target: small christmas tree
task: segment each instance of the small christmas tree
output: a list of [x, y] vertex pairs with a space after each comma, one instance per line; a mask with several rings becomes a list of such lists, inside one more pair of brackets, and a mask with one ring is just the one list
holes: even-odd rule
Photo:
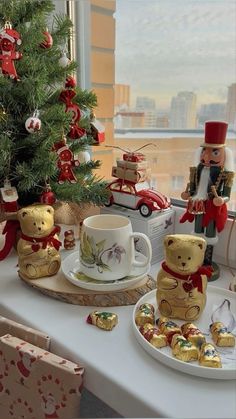
[[[20, 207], [36, 202], [42, 202], [53, 204], [56, 200], [79, 203], [93, 203], [101, 206], [107, 199], [106, 183], [92, 172], [100, 166], [100, 161], [91, 160], [87, 148], [95, 142], [92, 133], [92, 110], [97, 104], [96, 95], [92, 92], [76, 87], [76, 81], [73, 75], [78, 65], [67, 57], [66, 47], [72, 31], [72, 23], [67, 16], [58, 15], [51, 18], [54, 8], [52, 0], [0, 0], [0, 70], [2, 74], [0, 78], [0, 185], [2, 193], [2, 211], [15, 211], [14, 203], [17, 199]], [[52, 18], [51, 30], [47, 28]]]

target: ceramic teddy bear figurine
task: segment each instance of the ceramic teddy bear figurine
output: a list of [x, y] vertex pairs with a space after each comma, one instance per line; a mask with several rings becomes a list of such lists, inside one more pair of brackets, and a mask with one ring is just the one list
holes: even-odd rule
[[21, 275], [27, 279], [36, 279], [42, 277], [55, 275], [58, 271], [60, 267], [61, 261], [59, 250], [61, 243], [58, 239], [57, 233], [59, 233], [60, 228], [54, 225], [54, 210], [50, 205], [35, 204], [25, 207], [18, 211], [18, 219], [20, 223], [21, 231], [21, 237], [18, 242], [17, 247], [18, 257], [19, 275]]
[[162, 267], [157, 276], [157, 293], [156, 293], [158, 308], [161, 314], [166, 317], [175, 318], [186, 320], [194, 320], [198, 318], [205, 307], [206, 301], [207, 276], [211, 275], [210, 271], [207, 267], [203, 267], [204, 254], [206, 247], [206, 243], [203, 238], [190, 235], [176, 234], [174, 235], [167, 235], [164, 240], [165, 256], [165, 260], [162, 264]]

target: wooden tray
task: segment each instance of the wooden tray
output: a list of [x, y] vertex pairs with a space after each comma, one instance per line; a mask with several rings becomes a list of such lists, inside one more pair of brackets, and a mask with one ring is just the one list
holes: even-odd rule
[[66, 279], [61, 271], [56, 275], [51, 277], [47, 277], [34, 280], [30, 280], [19, 274], [20, 278], [28, 285], [49, 296], [64, 302], [84, 306], [108, 307], [112, 306], [133, 305], [146, 293], [156, 288], [156, 282], [149, 274], [138, 283], [126, 289], [107, 293], [83, 289], [72, 284]]

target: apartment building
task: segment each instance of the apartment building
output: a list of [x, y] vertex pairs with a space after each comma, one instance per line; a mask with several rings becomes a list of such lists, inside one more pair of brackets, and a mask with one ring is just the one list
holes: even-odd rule
[[183, 92], [179, 92], [176, 97], [173, 97], [171, 102], [170, 119], [170, 127], [177, 129], [183, 129], [196, 128], [196, 117], [197, 113], [196, 108], [196, 104], [197, 96], [192, 92], [185, 91]]

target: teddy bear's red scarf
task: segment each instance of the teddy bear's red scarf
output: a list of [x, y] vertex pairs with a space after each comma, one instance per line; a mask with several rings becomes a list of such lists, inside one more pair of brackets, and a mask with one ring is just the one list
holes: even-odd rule
[[[16, 241], [17, 230], [21, 229], [20, 228], [20, 224], [18, 220], [8, 220], [5, 225], [3, 232], [5, 236], [5, 243], [3, 247], [0, 251], [0, 261], [4, 260], [10, 252], [14, 245]], [[23, 239], [33, 243], [32, 245], [32, 249], [34, 252], [38, 251], [40, 247], [39, 242], [43, 243], [43, 248], [46, 248], [47, 244], [53, 245], [56, 250], [60, 250], [59, 249], [62, 243], [53, 236], [60, 232], [60, 227], [56, 226], [52, 232], [46, 237], [38, 239], [28, 236], [27, 236], [22, 233], [21, 236]]]
[[55, 239], [54, 235], [60, 232], [60, 227], [56, 226], [53, 230], [48, 236], [40, 238], [36, 238], [25, 235], [22, 232], [21, 237], [22, 239], [33, 243], [31, 247], [34, 252], [39, 251], [40, 245], [36, 243], [42, 243], [42, 247], [44, 250], [47, 246], [48, 245], [52, 245], [58, 251], [62, 243], [56, 238]]
[[184, 280], [183, 287], [186, 292], [190, 292], [193, 288], [197, 288], [199, 292], [203, 293], [202, 284], [202, 280], [201, 275], [205, 275], [209, 278], [211, 277], [212, 273], [213, 270], [211, 266], [204, 266], [200, 267], [197, 271], [189, 275], [189, 274], [185, 275], [177, 273], [173, 271], [167, 266], [166, 262], [163, 262], [162, 265], [163, 270], [173, 276], [174, 278]]

